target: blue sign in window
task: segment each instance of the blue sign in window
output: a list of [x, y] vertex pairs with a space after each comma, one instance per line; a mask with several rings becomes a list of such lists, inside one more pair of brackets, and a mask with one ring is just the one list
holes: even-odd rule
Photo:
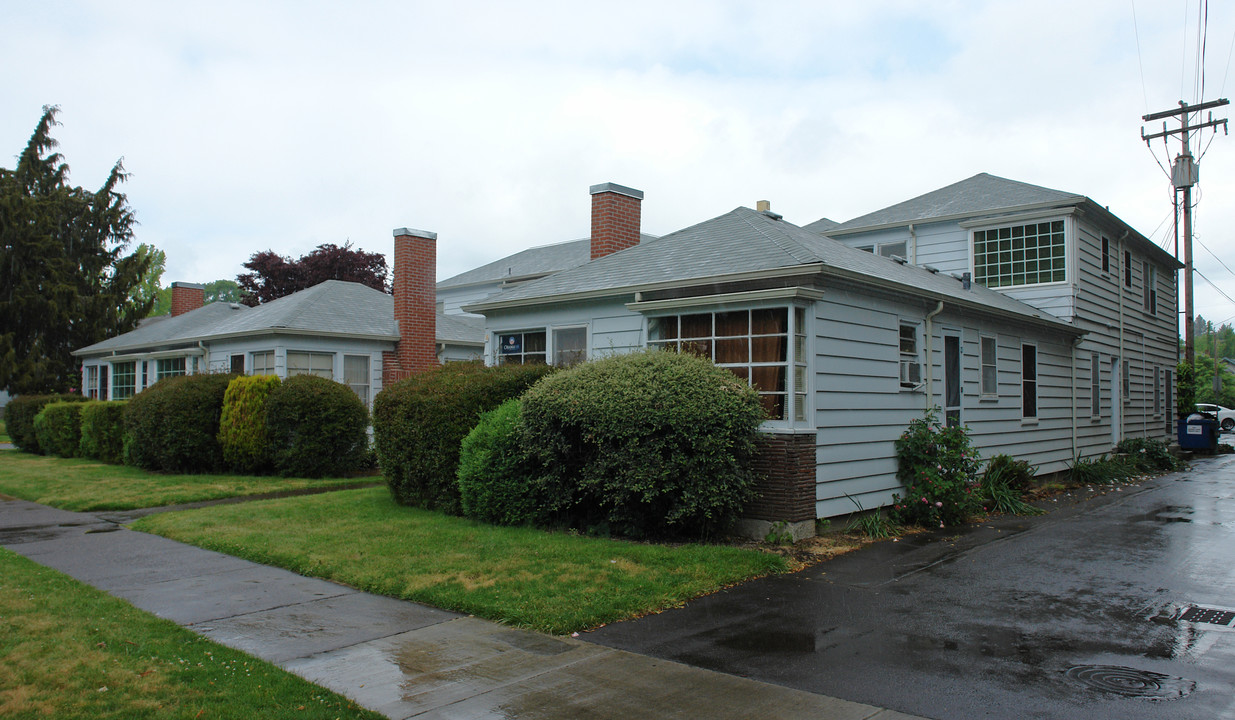
[[522, 334], [516, 334], [512, 335], [502, 335], [500, 339], [500, 350], [501, 354], [518, 354], [522, 352]]

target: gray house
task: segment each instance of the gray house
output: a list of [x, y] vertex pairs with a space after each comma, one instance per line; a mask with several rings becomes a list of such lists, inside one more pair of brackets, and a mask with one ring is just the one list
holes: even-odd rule
[[[633, 211], [634, 229], [613, 231], [593, 223], [593, 260], [463, 306], [464, 311], [485, 315], [487, 361], [560, 363], [656, 347], [699, 351], [744, 378], [759, 392], [769, 417], [763, 461], [770, 479], [761, 501], [747, 512], [755, 522], [789, 521], [801, 535], [811, 531], [815, 519], [888, 504], [898, 489], [894, 443], [911, 420], [933, 406], [941, 408], [948, 422], [966, 424], [984, 455], [1005, 453], [1029, 460], [1046, 472], [1061, 470], [1074, 458], [1108, 451], [1122, 434], [1165, 435], [1169, 421], [1171, 364], [1161, 349], [1174, 338], [1174, 261], [1113, 215], [1082, 197], [983, 176], [842, 225], [822, 220], [810, 229], [791, 225], [761, 202], [758, 210], [743, 207], [664, 237], [637, 242], [639, 192], [610, 183], [593, 187], [593, 216]], [[1125, 252], [1146, 264], [1131, 267], [1130, 285], [1111, 267], [1112, 257]], [[1155, 295], [1151, 304], [1132, 294], [1146, 278]]]

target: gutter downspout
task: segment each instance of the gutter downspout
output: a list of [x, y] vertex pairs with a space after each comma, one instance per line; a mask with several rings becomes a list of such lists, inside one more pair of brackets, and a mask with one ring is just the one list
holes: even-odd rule
[[1076, 366], [1079, 359], [1077, 356], [1077, 351], [1084, 336], [1077, 336], [1072, 342], [1071, 385], [1072, 385], [1071, 400], [1072, 411], [1071, 434], [1071, 455], [1074, 462], [1079, 459], [1078, 452], [1078, 430], [1077, 395]]
[[[1125, 326], [1124, 319], [1124, 304], [1125, 284], [1117, 279], [1118, 295], [1118, 319], [1119, 325], [1118, 348], [1120, 360], [1120, 376], [1113, 379], [1113, 384], [1117, 391], [1112, 394], [1112, 402], [1119, 402], [1119, 426], [1117, 432], [1119, 441], [1124, 438], [1125, 420], [1122, 376], [1127, 370], [1124, 365], [1127, 361], [1125, 354], [1124, 344], [1125, 340], [1124, 335]], [[1124, 268], [1125, 277], [1129, 277], [1132, 269], [1130, 255], [1126, 254], [1124, 244], [1129, 233], [1126, 229], [1119, 238], [1120, 260], [1128, 259], [1129, 267]]]
[[202, 356], [202, 359], [198, 369], [199, 372], [207, 372], [208, 360], [208, 353], [204, 345], [203, 341], [199, 340], [197, 344]]
[[945, 305], [941, 299], [933, 311], [926, 315], [925, 319], [926, 341], [925, 346], [926, 372], [927, 378], [926, 383], [927, 389], [926, 406], [925, 410], [930, 411], [933, 407], [933, 369], [932, 348], [933, 328], [932, 319], [942, 311]]
[[916, 231], [913, 223], [908, 224], [908, 229], [911, 239], [911, 248], [909, 253], [910, 257], [909, 263], [917, 266], [917, 240]]

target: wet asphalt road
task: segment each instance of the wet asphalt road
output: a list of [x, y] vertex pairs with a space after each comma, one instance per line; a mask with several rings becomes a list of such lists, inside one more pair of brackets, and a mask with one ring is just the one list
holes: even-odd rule
[[959, 534], [922, 536], [880, 543], [789, 576], [767, 578], [694, 601], [684, 608], [607, 627], [583, 636], [596, 643], [931, 718], [1235, 718], [1235, 619], [1226, 625], [1180, 619], [1192, 607], [1235, 610], [1235, 455], [1197, 461], [1192, 471], [1158, 478], [1077, 503], [1065, 497], [1052, 514], [1037, 518], [1002, 518]]

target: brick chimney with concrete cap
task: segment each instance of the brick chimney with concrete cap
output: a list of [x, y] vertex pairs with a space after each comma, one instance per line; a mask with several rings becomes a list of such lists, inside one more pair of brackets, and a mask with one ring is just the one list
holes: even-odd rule
[[384, 382], [388, 383], [437, 366], [436, 341], [436, 233], [406, 228], [394, 229], [393, 293], [394, 315], [400, 339], [394, 353], [386, 353], [384, 360]]
[[641, 204], [644, 192], [613, 183], [604, 183], [589, 187], [592, 198], [591, 239], [591, 259], [602, 257], [638, 244], [640, 240]]
[[171, 316], [177, 316], [199, 308], [204, 305], [204, 286], [200, 284], [180, 282], [173, 282], [171, 288]]

